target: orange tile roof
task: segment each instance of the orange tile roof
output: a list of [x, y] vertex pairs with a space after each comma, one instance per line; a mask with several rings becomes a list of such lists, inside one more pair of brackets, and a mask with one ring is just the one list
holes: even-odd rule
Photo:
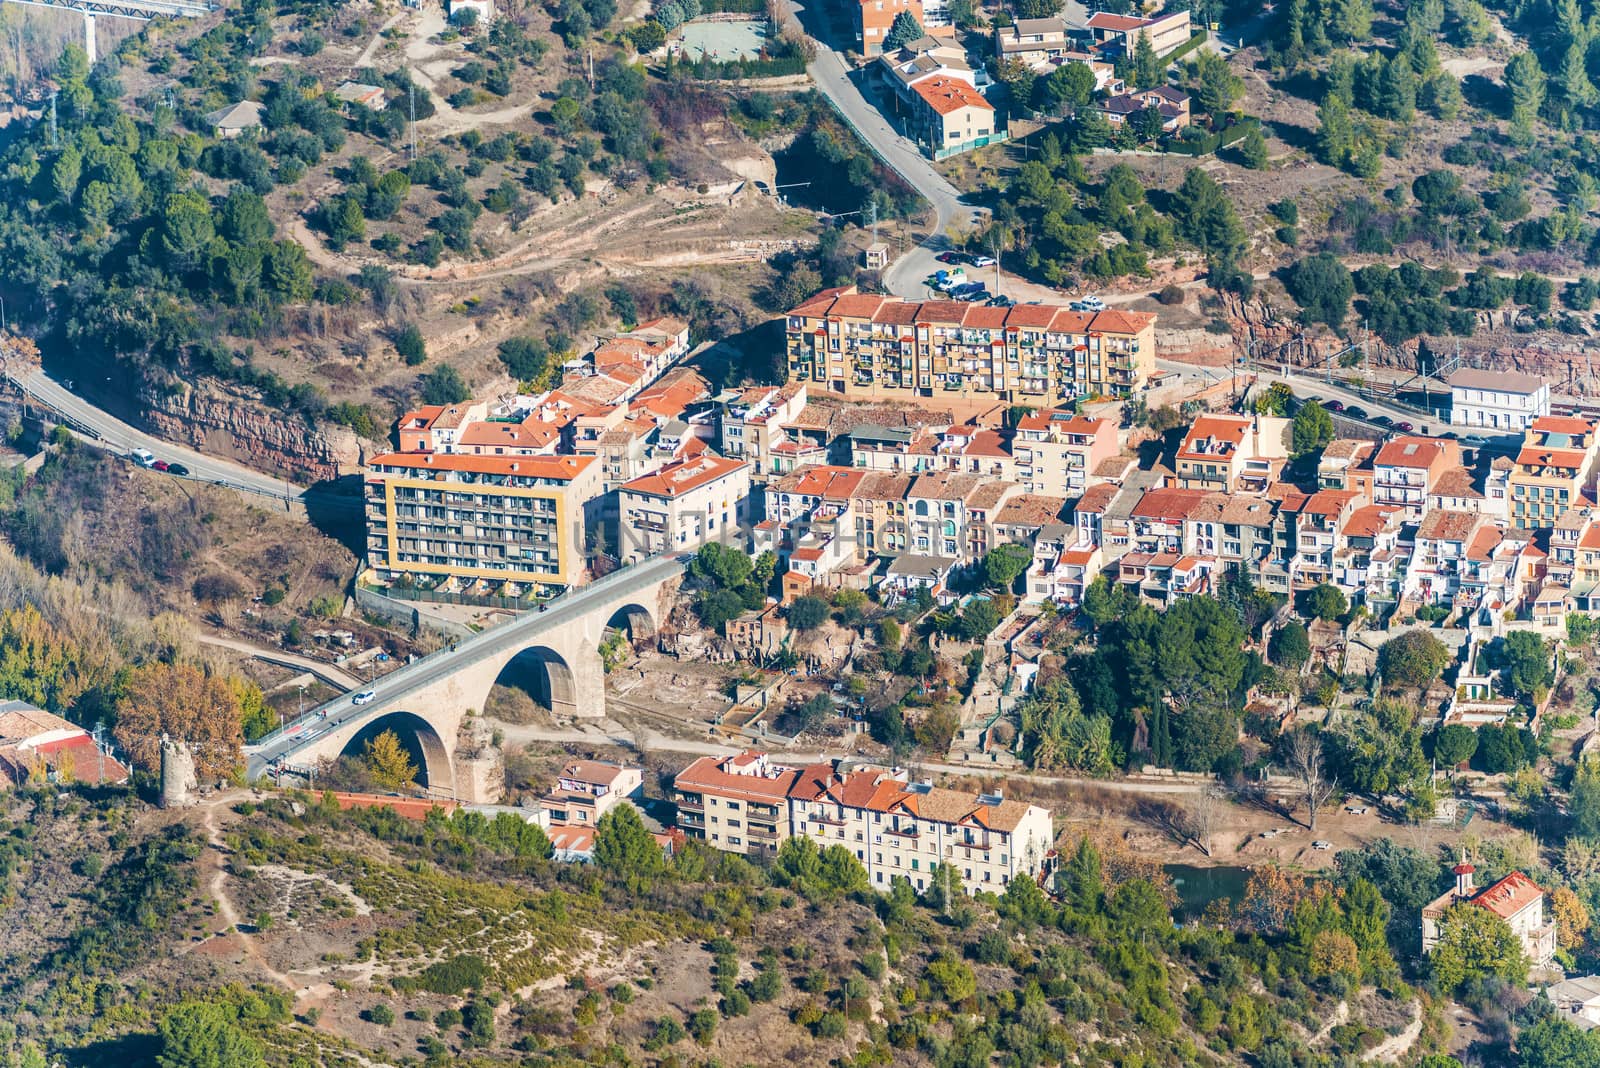
[[575, 478], [596, 461], [593, 456], [527, 456], [509, 457], [448, 453], [387, 453], [372, 457], [368, 466], [400, 467], [415, 470], [438, 470], [471, 473], [509, 475], [565, 481]]
[[1342, 532], [1346, 537], [1372, 537], [1383, 531], [1387, 526], [1392, 516], [1404, 512], [1401, 507], [1386, 505], [1367, 505], [1354, 511], [1346, 520]]
[[1544, 891], [1529, 877], [1520, 871], [1515, 871], [1473, 897], [1472, 903], [1485, 908], [1504, 919], [1509, 920], [1544, 896]]
[[1547, 415], [1534, 419], [1529, 428], [1534, 431], [1585, 435], [1592, 433], [1595, 427], [1593, 423], [1579, 417]]
[[457, 441], [460, 446], [539, 448], [547, 446], [561, 437], [560, 428], [531, 420], [523, 423], [507, 423], [482, 421], [469, 424], [461, 431]]
[[993, 107], [974, 87], [959, 79], [943, 75], [937, 75], [915, 83], [912, 87], [925, 102], [941, 115], [947, 115], [967, 107], [993, 112]]
[[1195, 419], [1176, 456], [1183, 459], [1213, 459], [1228, 454], [1197, 451], [1193, 446], [1203, 441], [1213, 440], [1239, 447], [1251, 426], [1253, 421], [1243, 416], [1205, 415]]
[[1540, 446], [1526, 446], [1519, 451], [1516, 462], [1521, 467], [1552, 467], [1577, 469], [1582, 467], [1587, 455], [1583, 449], [1557, 448], [1548, 448]]
[[748, 467], [746, 462], [707, 454], [693, 459], [668, 464], [656, 472], [633, 479], [621, 487], [622, 491], [660, 497], [675, 497], [694, 490]]
[[846, 317], [871, 319], [888, 298], [880, 295], [866, 294], [848, 294], [839, 297], [828, 311], [829, 317]]
[[[801, 772], [797, 769], [774, 766], [775, 776], [768, 777], [756, 774], [736, 774], [724, 770], [718, 758], [708, 756], [697, 759], [675, 777], [674, 784], [676, 789], [694, 793], [712, 793], [718, 796], [758, 800], [764, 803], [772, 803], [784, 800], [800, 780]], [[726, 759], [742, 767], [749, 762], [733, 756]]]
[[1325, 489], [1314, 493], [1307, 501], [1303, 509], [1303, 514], [1326, 515], [1338, 515], [1348, 504], [1360, 495], [1355, 491], [1331, 489]]
[[1133, 509], [1131, 515], [1138, 518], [1183, 519], [1208, 496], [1208, 491], [1197, 489], [1187, 489], [1172, 487], [1162, 487], [1146, 491]]
[[1479, 513], [1436, 509], [1428, 512], [1423, 518], [1417, 532], [1417, 538], [1458, 542], [1466, 541], [1484, 517]]
[[1113, 309], [1109, 309], [1095, 314], [1091, 329], [1093, 333], [1136, 334], [1141, 332], [1156, 321], [1156, 316], [1152, 313], [1131, 312]]
[[439, 415], [444, 411], [444, 406], [438, 405], [428, 405], [404, 414], [399, 422], [402, 429], [418, 430], [430, 428]]
[[1376, 466], [1419, 468], [1429, 468], [1439, 456], [1446, 452], [1448, 443], [1440, 439], [1410, 435], [1397, 437], [1385, 443], [1376, 455], [1374, 462]]

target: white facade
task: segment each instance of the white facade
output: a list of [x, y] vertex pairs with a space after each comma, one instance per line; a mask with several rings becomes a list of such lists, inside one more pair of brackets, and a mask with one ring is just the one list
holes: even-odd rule
[[1519, 433], [1526, 430], [1533, 420], [1550, 414], [1550, 392], [1548, 384], [1537, 376], [1512, 372], [1498, 372], [1476, 369], [1464, 369], [1450, 376], [1451, 398], [1451, 425]]
[[625, 561], [662, 553], [689, 551], [712, 541], [728, 544], [739, 537], [751, 484], [749, 464], [707, 455], [669, 465], [660, 471], [628, 482], [619, 489], [620, 536]]

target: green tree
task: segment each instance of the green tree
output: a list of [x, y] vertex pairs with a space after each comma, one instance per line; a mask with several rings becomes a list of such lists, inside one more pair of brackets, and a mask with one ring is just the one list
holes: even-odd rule
[[1157, 55], [1148, 33], [1140, 32], [1135, 43], [1132, 68], [1134, 85], [1140, 89], [1154, 88], [1166, 82], [1164, 67]]
[[1061, 64], [1047, 77], [1037, 81], [1039, 102], [1045, 110], [1053, 110], [1061, 106], [1082, 107], [1091, 101], [1095, 88], [1095, 76], [1088, 64], [1074, 62]]
[[1347, 102], [1337, 95], [1331, 93], [1325, 96], [1318, 110], [1319, 126], [1316, 138], [1317, 155], [1321, 161], [1331, 166], [1344, 167], [1349, 161], [1355, 142], [1355, 133]]
[[[1516, 1068], [1600, 1068], [1600, 1036], [1591, 1031], [1584, 1031], [1558, 1016], [1550, 1015], [1521, 1030], [1517, 1037], [1516, 1045], [1517, 1053]], [[1418, 1068], [1445, 1068], [1424, 1063]]]
[[425, 340], [418, 326], [414, 323], [406, 322], [394, 333], [393, 341], [396, 351], [407, 366], [418, 366], [427, 359], [426, 345]]
[[75, 199], [83, 169], [83, 157], [75, 145], [68, 144], [60, 152], [51, 166], [50, 179], [58, 201], [64, 205], [70, 206]]
[[1231, 69], [1226, 59], [1207, 49], [1200, 49], [1189, 62], [1189, 83], [1195, 102], [1204, 113], [1216, 120], [1231, 110], [1244, 91], [1244, 83]]
[[1363, 42], [1370, 38], [1374, 13], [1372, 0], [1330, 0], [1331, 20], [1329, 35], [1336, 43], [1349, 44]]
[[1334, 621], [1345, 615], [1349, 609], [1348, 601], [1344, 593], [1337, 587], [1328, 583], [1322, 583], [1307, 592], [1304, 599], [1304, 610], [1308, 618], [1324, 621]]
[[1008, 543], [996, 547], [987, 554], [984, 560], [985, 577], [989, 584], [1003, 591], [1009, 591], [1032, 562], [1032, 552], [1027, 546], [1017, 543]]
[[1334, 429], [1331, 416], [1319, 402], [1313, 400], [1304, 404], [1295, 415], [1291, 429], [1291, 444], [1296, 456], [1305, 456], [1327, 445], [1334, 438]]
[[1308, 633], [1304, 625], [1297, 621], [1291, 620], [1273, 633], [1269, 651], [1272, 661], [1276, 664], [1290, 670], [1297, 670], [1309, 660], [1311, 651]]
[[[1471, 760], [1478, 746], [1478, 737], [1473, 729], [1463, 724], [1449, 724], [1439, 728], [1435, 733], [1434, 744], [1434, 756], [1437, 764], [1444, 768], [1457, 767]], [[1597, 829], [1600, 829], [1600, 809], [1597, 809]], [[1600, 794], [1596, 794], [1596, 801], [1600, 804]]]
[[1383, 680], [1390, 685], [1423, 688], [1437, 680], [1450, 661], [1450, 651], [1438, 638], [1422, 630], [1413, 630], [1388, 641], [1379, 650], [1378, 667]]
[[1233, 205], [1216, 181], [1200, 168], [1191, 168], [1171, 199], [1171, 214], [1178, 234], [1208, 256], [1214, 264], [1221, 262], [1232, 263], [1245, 248], [1246, 234]]
[[1537, 703], [1553, 681], [1553, 670], [1550, 650], [1546, 641], [1531, 631], [1518, 630], [1507, 633], [1501, 641], [1500, 659], [1502, 663], [1502, 674], [1513, 695]]
[[421, 388], [423, 403], [430, 405], [448, 405], [460, 403], [468, 399], [471, 394], [465, 382], [454, 366], [447, 364], [441, 364], [432, 371], [422, 377]]
[[988, 598], [975, 598], [966, 605], [960, 616], [957, 627], [958, 634], [966, 641], [979, 641], [991, 634], [1000, 621], [1000, 614], [994, 602]]
[[795, 630], [803, 632], [817, 629], [829, 618], [829, 604], [820, 597], [804, 596], [795, 599], [790, 605], [787, 612], [788, 625]]
[[1533, 53], [1524, 51], [1514, 56], [1505, 69], [1505, 82], [1510, 95], [1512, 132], [1515, 140], [1525, 144], [1531, 141], [1534, 123], [1544, 103], [1546, 84], [1545, 75]]
[[602, 871], [625, 877], [652, 875], [664, 869], [664, 851], [643, 823], [638, 811], [633, 805], [625, 803], [616, 806], [603, 815], [597, 823], [593, 849], [595, 862]]
[[896, 15], [887, 34], [884, 38], [882, 47], [884, 52], [894, 52], [924, 35], [924, 29], [910, 10], [903, 10]]
[[1285, 279], [1286, 288], [1301, 307], [1301, 320], [1306, 323], [1323, 322], [1336, 332], [1342, 329], [1355, 289], [1352, 274], [1336, 256], [1323, 252], [1300, 260], [1288, 269]]
[[228, 1009], [221, 1004], [202, 1002], [184, 1002], [167, 1012], [158, 1026], [161, 1050], [155, 1059], [160, 1068], [261, 1068], [265, 1063], [262, 1047], [240, 1029]]
[[1431, 972], [1440, 991], [1454, 993], [1470, 982], [1497, 976], [1510, 986], [1525, 986], [1530, 965], [1520, 940], [1503, 918], [1488, 909], [1469, 903], [1461, 903], [1449, 907], [1439, 922], [1439, 939], [1430, 956]]
[[363, 758], [374, 782], [387, 789], [398, 790], [410, 785], [416, 780], [419, 770], [395, 732], [386, 730], [366, 742]]
[[1033, 767], [1045, 770], [1066, 767], [1096, 775], [1109, 773], [1115, 766], [1117, 753], [1111, 738], [1110, 722], [1106, 717], [1085, 715], [1076, 690], [1065, 676], [1057, 675], [1037, 685], [1022, 703], [1019, 710], [1022, 730], [1022, 750]]
[[1240, 159], [1244, 166], [1253, 170], [1264, 170], [1270, 162], [1267, 143], [1259, 125], [1250, 127], [1245, 136], [1240, 142], [1238, 148]]
[[180, 273], [189, 273], [198, 267], [214, 235], [214, 227], [209, 205], [204, 196], [198, 192], [188, 191], [169, 195], [164, 205], [159, 227], [159, 240], [162, 257], [171, 268]]

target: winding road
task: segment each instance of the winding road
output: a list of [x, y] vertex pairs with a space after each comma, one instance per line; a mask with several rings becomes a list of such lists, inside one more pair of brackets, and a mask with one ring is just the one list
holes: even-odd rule
[[346, 502], [353, 508], [361, 507], [358, 498], [314, 487], [308, 489], [235, 463], [165, 441], [138, 429], [98, 407], [40, 369], [6, 373], [6, 378], [33, 400], [57, 412], [74, 428], [120, 456], [143, 447], [161, 460], [182, 463], [190, 473], [184, 478], [227, 488], [258, 497], [303, 505], [314, 496], [321, 504]]

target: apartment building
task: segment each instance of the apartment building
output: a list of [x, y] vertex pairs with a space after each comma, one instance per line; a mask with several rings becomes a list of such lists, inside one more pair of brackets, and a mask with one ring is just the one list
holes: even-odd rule
[[1184, 519], [1182, 550], [1185, 554], [1216, 559], [1222, 571], [1242, 568], [1252, 573], [1271, 556], [1276, 518], [1275, 502], [1261, 498], [1231, 493], [1209, 492], [1188, 510]]
[[857, 293], [853, 286], [823, 291], [786, 314], [789, 378], [850, 399], [908, 401], [935, 397], [1053, 407], [1080, 396], [1128, 396], [1143, 390], [1154, 370], [1154, 315], [1119, 311], [1086, 313], [1045, 305], [1018, 305], [1010, 309], [957, 301], [908, 302], [897, 298]]
[[1519, 433], [1527, 429], [1535, 419], [1550, 415], [1551, 396], [1548, 384], [1539, 376], [1514, 372], [1465, 368], [1452, 373], [1447, 380], [1451, 391], [1450, 423], [1454, 426]]
[[1403, 435], [1387, 441], [1377, 452], [1373, 461], [1373, 503], [1399, 506], [1405, 510], [1407, 518], [1414, 521], [1421, 519], [1430, 493], [1448, 471], [1461, 467], [1460, 447], [1455, 440]]
[[524, 584], [533, 590], [560, 588], [577, 579], [583, 570], [584, 508], [601, 494], [598, 466], [587, 457], [509, 457], [440, 453], [393, 453], [376, 456], [368, 464], [366, 477], [367, 561], [384, 582], [406, 575], [440, 576], [472, 581], [484, 579]]
[[1345, 521], [1334, 556], [1336, 585], [1365, 604], [1392, 603], [1397, 600], [1405, 555], [1401, 550], [1400, 539], [1404, 528], [1403, 509], [1393, 506], [1368, 504], [1354, 510]]
[[1004, 141], [1007, 137], [995, 108], [972, 84], [970, 73], [952, 71], [918, 79], [910, 84], [905, 119], [908, 133], [930, 157], [937, 160]]
[[1103, 462], [1117, 455], [1119, 449], [1118, 428], [1111, 420], [1086, 418], [1070, 411], [1055, 409], [1023, 417], [1018, 423], [1012, 446], [1016, 477], [1030, 493], [1062, 496], [1072, 498], [1081, 496], [1096, 480], [1095, 471]]
[[1182, 553], [1186, 521], [1203, 505], [1208, 495], [1207, 490], [1159, 486], [1144, 492], [1133, 506], [1129, 515], [1129, 527], [1131, 551], [1150, 554]]
[[1509, 478], [1511, 523], [1518, 529], [1538, 529], [1551, 527], [1572, 507], [1588, 499], [1584, 493], [1592, 487], [1596, 459], [1600, 452], [1594, 424], [1579, 418], [1555, 416], [1542, 416], [1532, 420], [1523, 434], [1523, 441]]
[[691, 551], [711, 541], [729, 544], [742, 537], [739, 530], [745, 522], [751, 483], [749, 464], [743, 461], [707, 454], [674, 463], [624, 484], [618, 492], [620, 556], [628, 562], [659, 553]]
[[[1285, 460], [1288, 448], [1283, 441], [1290, 421], [1278, 417], [1218, 415], [1202, 415], [1195, 420], [1176, 454], [1175, 467], [1178, 484], [1181, 488], [1226, 492], [1240, 487], [1242, 481], [1249, 478], [1255, 489], [1264, 490], [1276, 471], [1270, 460]], [[1275, 469], [1281, 470], [1281, 461]]]
[[777, 471], [778, 446], [796, 440], [784, 427], [805, 408], [807, 401], [806, 387], [800, 383], [775, 387], [763, 386], [745, 388], [719, 398], [721, 405], [719, 436], [720, 450], [725, 457], [749, 462], [753, 473], [759, 476]]
[[1336, 577], [1335, 558], [1341, 532], [1349, 518], [1364, 501], [1356, 491], [1327, 489], [1312, 494], [1301, 508], [1293, 514], [1294, 530], [1294, 554], [1290, 562], [1291, 582], [1297, 589], [1333, 581]]
[[905, 781], [904, 773], [876, 770], [843, 772], [830, 763], [805, 767], [789, 796], [793, 834], [810, 837], [821, 847], [839, 845], [852, 852], [867, 870], [869, 882], [875, 890], [887, 891], [895, 877], [903, 877], [918, 891], [927, 889], [935, 867], [949, 865], [967, 892], [1002, 893], [1014, 877], [1038, 878], [1045, 870], [1055, 835], [1048, 810], [993, 794], [970, 793]]
[[1034, 555], [1027, 572], [1025, 600], [1032, 602], [1050, 601], [1063, 607], [1075, 607], [1081, 604], [1089, 586], [1103, 571], [1104, 557], [1098, 545], [1079, 543], [1075, 526], [1057, 523], [1043, 526], [1034, 542]]
[[673, 788], [679, 826], [688, 837], [702, 840], [717, 849], [748, 854], [773, 854], [792, 833], [789, 798], [801, 776], [800, 770], [771, 763], [766, 754], [747, 752], [732, 757], [701, 757], [675, 776]]

